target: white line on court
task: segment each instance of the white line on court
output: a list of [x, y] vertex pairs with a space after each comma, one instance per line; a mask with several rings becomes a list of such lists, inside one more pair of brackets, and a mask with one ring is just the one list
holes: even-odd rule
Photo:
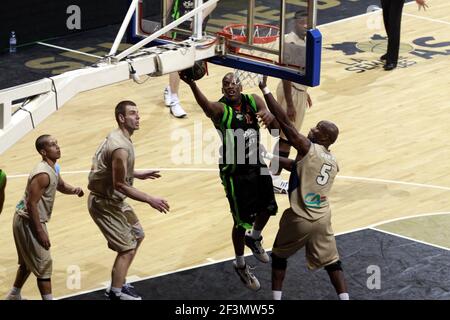
[[415, 242], [427, 245], [433, 247], [434, 247], [448, 251], [450, 251], [450, 249], [446, 247], [441, 246], [423, 241], [405, 236], [387, 231], [376, 228], [369, 228], [370, 230], [374, 230], [379, 232], [384, 233], [401, 238]]
[[[450, 187], [441, 186], [401, 181], [375, 178], [361, 177], [343, 176], [339, 175], [335, 178], [339, 179], [372, 182], [377, 183], [405, 185], [409, 186], [425, 188], [445, 190], [450, 192]], [[171, 172], [217, 172], [219, 169], [211, 168], [152, 168], [150, 169], [136, 169], [137, 171], [146, 170], [154, 170]], [[89, 170], [81, 170], [77, 171], [62, 171], [61, 174], [63, 175], [78, 174], [85, 173], [89, 173]], [[18, 174], [14, 175], [8, 175], [8, 178], [19, 178], [28, 177], [28, 174]]]
[[54, 45], [41, 42], [37, 42], [37, 44], [49, 47], [58, 49], [64, 51], [74, 52], [75, 53], [92, 57], [99, 59], [103, 59], [103, 57], [87, 53], [80, 51], [67, 48]]
[[385, 220], [368, 226], [365, 228], [374, 228], [381, 225], [385, 224], [399, 221], [404, 220], [417, 218], [424, 217], [442, 215], [446, 215], [450, 214], [450, 212], [434, 212], [430, 213], [426, 213], [407, 216], [391, 219]]
[[[365, 16], [369, 16], [379, 12], [383, 10], [380, 8], [379, 10], [368, 12], [358, 15], [331, 22], [315, 26], [319, 29], [323, 26], [328, 26], [339, 23], [348, 21]], [[412, 2], [405, 3], [405, 6], [416, 2], [414, 1], [410, 1]], [[405, 14], [404, 12], [403, 14]]]
[[417, 18], [430, 21], [439, 23], [444, 24], [450, 25], [450, 22], [445, 21], [431, 18], [422, 16], [415, 15], [413, 14], [403, 13], [403, 15]]
[[[359, 228], [353, 229], [339, 233], [336, 233], [335, 236], [339, 236], [348, 234], [369, 229], [390, 234], [396, 236], [404, 238], [412, 241], [417, 242], [447, 250], [450, 250], [449, 248], [442, 247], [411, 238], [406, 237], [391, 233], [375, 228], [375, 226], [381, 225], [389, 222], [412, 218], [424, 216], [439, 215], [450, 214], [450, 212], [438, 212], [436, 213], [430, 213], [420, 214], [394, 219], [385, 220], [375, 224], [370, 225], [366, 227]], [[216, 260], [211, 258], [207, 258], [207, 263], [200, 264], [179, 269], [150, 276], [146, 277], [139, 278], [139, 280], [132, 279], [127, 277], [127, 282], [132, 283], [132, 282], [146, 280], [185, 271], [207, 266], [227, 261], [233, 260], [236, 257], [232, 256], [224, 259]], [[103, 286], [88, 290], [78, 292], [68, 295], [61, 296], [55, 299], [57, 300], [85, 294], [104, 289], [111, 282], [106, 281], [102, 282]], [[253, 254], [251, 253], [245, 255], [245, 257], [251, 256]], [[272, 248], [269, 248], [268, 251], [272, 251]]]
[[[141, 278], [139, 276], [135, 275], [131, 275], [126, 277], [126, 283], [130, 283], [135, 282], [141, 280]], [[101, 282], [102, 288], [106, 288], [110, 287], [111, 283], [111, 281], [109, 280], [107, 281]]]
[[341, 176], [339, 175], [335, 177], [340, 179], [355, 180], [359, 180], [369, 182], [383, 183], [394, 184], [406, 185], [411, 186], [429, 188], [445, 190], [450, 191], [450, 187], [446, 187], [433, 185], [424, 184], [408, 182], [399, 181], [395, 180], [391, 180], [374, 178], [361, 177]]
[[[144, 169], [136, 169], [136, 171], [151, 170], [162, 171], [166, 171], [171, 172], [169, 171], [182, 172], [217, 172], [218, 170], [219, 169], [211, 168], [146, 168]], [[89, 170], [78, 170], [76, 171], [63, 171], [60, 173], [64, 175], [71, 174], [77, 174], [88, 173], [91, 171]], [[18, 178], [27, 177], [30, 175], [28, 174], [17, 174], [15, 175], [8, 175], [7, 178]]]
[[376, 10], [378, 11], [367, 12], [359, 15], [346, 18], [323, 24], [317, 25], [316, 28], [320, 29], [320, 27], [328, 26], [343, 22], [344, 22], [356, 19], [365, 16], [369, 16], [377, 13], [381, 10]]
[[[160, 273], [155, 275], [144, 277], [139, 278], [139, 281], [146, 280], [159, 277], [177, 273], [198, 268], [207, 266], [231, 260], [235, 258], [234, 256], [232, 257], [219, 260], [215, 260], [210, 258], [205, 259], [208, 260], [212, 260], [209, 262], [183, 268], [172, 271]], [[105, 288], [105, 286], [103, 286], [92, 289], [78, 292], [71, 294], [58, 297], [56, 300], [63, 299], [84, 294], [89, 293], [96, 291], [101, 290]], [[252, 253], [250, 253], [245, 255], [245, 257], [252, 255]], [[101, 284], [106, 284], [110, 282], [106, 281]], [[132, 283], [138, 280], [132, 281], [134, 280], [130, 281], [128, 283]]]

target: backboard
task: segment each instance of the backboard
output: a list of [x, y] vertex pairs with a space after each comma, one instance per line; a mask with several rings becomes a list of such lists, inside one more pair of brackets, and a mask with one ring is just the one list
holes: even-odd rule
[[[198, 23], [197, 31], [202, 25], [202, 31], [195, 33], [195, 19], [188, 20], [156, 40], [152, 44], [160, 44], [169, 41], [181, 42], [193, 35], [198, 37], [204, 34], [217, 37], [217, 56], [209, 59], [210, 62], [234, 68], [276, 77], [311, 86], [318, 86], [320, 81], [321, 45], [322, 38], [320, 32], [315, 28], [316, 20], [316, 0], [220, 0], [217, 5], [208, 15], [203, 18], [203, 23]], [[200, 0], [140, 0], [134, 19], [135, 24], [131, 31], [132, 41], [136, 42], [165, 26], [183, 14], [184, 10], [190, 11], [199, 5]], [[177, 11], [173, 8], [182, 8]]]

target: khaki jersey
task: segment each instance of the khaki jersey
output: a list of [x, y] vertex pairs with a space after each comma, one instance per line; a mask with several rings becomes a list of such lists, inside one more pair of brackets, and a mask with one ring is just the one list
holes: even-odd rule
[[37, 206], [39, 213], [40, 222], [45, 223], [49, 221], [51, 217], [53, 207], [59, 178], [59, 172], [51, 167], [46, 161], [40, 161], [31, 172], [28, 178], [27, 186], [23, 197], [16, 207], [16, 213], [21, 216], [25, 218], [30, 219], [30, 215], [27, 210], [27, 203], [29, 195], [29, 186], [33, 178], [37, 175], [42, 173], [46, 173], [49, 177], [50, 181], [48, 185], [40, 199]]
[[94, 194], [103, 198], [121, 201], [127, 197], [113, 188], [112, 164], [112, 155], [115, 150], [119, 149], [123, 149], [128, 153], [127, 166], [127, 175], [124, 179], [129, 186], [133, 186], [133, 178], [135, 154], [133, 145], [130, 139], [124, 135], [120, 129], [116, 129], [110, 133], [98, 148], [92, 160], [92, 165], [88, 180], [88, 189]]
[[292, 210], [298, 215], [306, 219], [313, 221], [321, 218], [331, 213], [329, 203], [329, 194], [336, 175], [339, 170], [336, 158], [322, 145], [312, 143], [308, 152], [300, 161], [296, 162], [294, 170], [291, 173], [289, 184], [289, 197]]
[[[306, 46], [305, 41], [301, 38], [294, 32], [291, 32], [285, 35], [284, 52], [284, 63], [298, 66], [305, 67], [306, 51]], [[297, 83], [292, 83], [292, 87], [297, 90], [306, 92], [308, 87]]]

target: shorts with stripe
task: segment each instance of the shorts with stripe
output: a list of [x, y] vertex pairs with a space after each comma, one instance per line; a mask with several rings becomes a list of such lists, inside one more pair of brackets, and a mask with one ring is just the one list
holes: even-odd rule
[[245, 173], [237, 174], [221, 174], [222, 184], [225, 190], [235, 224], [240, 226], [248, 230], [252, 228], [252, 225], [256, 218], [257, 214], [266, 212], [271, 215], [276, 215], [278, 209], [273, 190], [273, 186], [271, 176], [262, 174], [259, 168], [249, 170]]

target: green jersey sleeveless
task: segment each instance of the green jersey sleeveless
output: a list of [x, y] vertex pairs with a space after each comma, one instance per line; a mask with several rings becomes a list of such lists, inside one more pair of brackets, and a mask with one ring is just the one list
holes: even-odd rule
[[235, 106], [229, 106], [224, 96], [218, 101], [224, 103], [224, 113], [220, 122], [214, 124], [221, 136], [222, 142], [222, 146], [220, 150], [221, 157], [219, 167], [222, 174], [230, 174], [244, 172], [253, 167], [260, 167], [259, 156], [259, 145], [260, 141], [258, 121], [256, 115], [257, 110], [256, 103], [252, 95], [241, 94], [241, 105]]
[[6, 175], [5, 172], [0, 169], [0, 189], [4, 187], [6, 179]]

